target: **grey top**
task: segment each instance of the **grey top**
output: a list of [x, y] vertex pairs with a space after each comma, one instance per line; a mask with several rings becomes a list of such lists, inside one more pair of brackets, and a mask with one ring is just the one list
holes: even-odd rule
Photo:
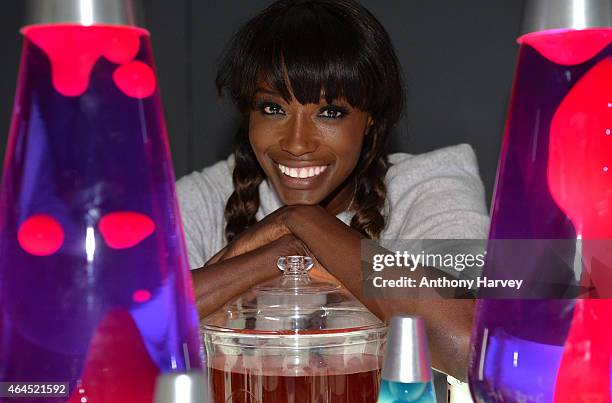
[[[486, 208], [483, 184], [479, 176], [476, 157], [472, 148], [465, 143], [417, 155], [398, 153], [389, 155], [391, 166], [386, 174], [387, 198], [384, 209], [387, 217], [386, 226], [381, 234], [381, 239], [486, 239], [489, 221]], [[226, 245], [224, 234], [225, 227], [224, 210], [227, 200], [233, 191], [232, 178], [234, 160], [232, 156], [200, 171], [189, 174], [177, 181], [177, 192], [184, 229], [187, 250], [191, 269], [202, 267], [214, 254]], [[282, 206], [274, 189], [264, 180], [259, 187], [260, 207], [255, 217], [259, 220]], [[345, 211], [336, 216], [348, 225], [354, 213]]]

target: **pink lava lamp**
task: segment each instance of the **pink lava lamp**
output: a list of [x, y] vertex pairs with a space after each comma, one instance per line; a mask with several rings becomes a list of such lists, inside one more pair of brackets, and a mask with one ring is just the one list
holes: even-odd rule
[[[30, 0], [28, 23], [23, 29], [24, 45], [0, 197], [0, 383], [67, 383], [65, 394], [49, 396], [43, 401], [94, 402], [153, 402], [157, 379], [183, 373], [184, 378], [200, 384], [205, 382], [202, 370], [203, 351], [198, 337], [198, 322], [175, 195], [174, 180], [148, 31], [142, 27], [139, 4], [130, 0]], [[0, 401], [40, 401], [36, 395], [21, 394], [0, 390]], [[203, 401], [203, 394], [190, 401]]]
[[[591, 402], [609, 403], [611, 394], [612, 322], [612, 175], [612, 0], [527, 0], [523, 34], [519, 39], [520, 51], [509, 114], [502, 148], [493, 204], [489, 246], [484, 276], [504, 278], [520, 277], [526, 280], [527, 288], [515, 299], [500, 299], [492, 292], [482, 292], [478, 306], [473, 334], [469, 375], [472, 394], [478, 402], [553, 402], [558, 403]], [[518, 241], [523, 247], [519, 251], [509, 252], [511, 242], [502, 240]]]

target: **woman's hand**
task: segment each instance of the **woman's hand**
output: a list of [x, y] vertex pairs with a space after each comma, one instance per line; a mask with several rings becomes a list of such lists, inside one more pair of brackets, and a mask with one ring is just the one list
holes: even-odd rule
[[200, 318], [207, 316], [238, 295], [257, 284], [279, 275], [279, 271], [276, 265], [279, 256], [294, 255], [304, 255], [308, 254], [307, 248], [300, 240], [292, 235], [284, 235], [270, 243], [240, 255], [210, 264], [206, 267], [191, 271], [193, 281], [196, 304]]
[[[275, 241], [283, 236], [291, 234], [299, 238], [310, 252], [310, 256], [315, 260], [315, 264], [311, 272], [311, 276], [338, 282], [338, 280], [325, 269], [325, 262], [321, 263], [321, 258], [331, 261], [336, 255], [344, 257], [348, 255], [359, 256], [359, 246], [360, 234], [321, 207], [309, 205], [293, 205], [280, 208], [242, 233], [207, 262], [206, 266], [247, 253]], [[351, 242], [342, 242], [349, 239]], [[344, 251], [340, 255], [338, 251]]]
[[205, 265], [206, 266], [249, 252], [270, 243], [283, 236], [291, 233], [285, 224], [286, 217], [289, 213], [292, 206], [286, 206], [280, 208], [252, 226], [240, 234], [231, 242], [213, 256]]
[[239, 235], [229, 244], [210, 259], [206, 265], [211, 264], [249, 252], [273, 241], [285, 235], [292, 234], [298, 237], [308, 246], [316, 246], [317, 242], [314, 240], [325, 234], [327, 229], [333, 228], [334, 232], [343, 232], [354, 239], [361, 239], [360, 234], [329, 213], [322, 207], [315, 205], [293, 205], [280, 208]]

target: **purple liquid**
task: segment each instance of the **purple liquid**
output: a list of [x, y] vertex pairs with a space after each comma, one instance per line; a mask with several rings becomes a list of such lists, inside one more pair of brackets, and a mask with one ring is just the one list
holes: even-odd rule
[[[95, 61], [87, 90], [80, 96], [65, 97], [53, 87], [50, 57], [27, 38], [24, 45], [14, 113], [5, 162], [0, 201], [0, 381], [69, 382], [71, 395], [88, 375], [95, 380], [85, 392], [96, 401], [111, 401], [122, 395], [121, 401], [150, 401], [155, 373], [201, 369], [201, 351], [197, 328], [198, 324], [175, 195], [174, 180], [159, 93], [140, 99], [127, 96], [113, 83], [113, 73], [119, 66], [102, 57]], [[109, 247], [100, 230], [100, 219], [111, 213], [125, 211], [141, 214], [154, 221], [155, 230], [134, 246], [118, 249]], [[20, 226], [30, 217], [37, 214], [50, 215], [61, 224], [64, 234], [63, 244], [54, 254], [37, 256], [27, 252], [18, 241]], [[153, 62], [148, 35], [142, 35], [135, 59], [153, 67]], [[119, 390], [115, 378], [122, 378], [133, 390]], [[141, 370], [132, 372], [130, 364]], [[66, 401], [60, 398], [45, 401]]]
[[[576, 83], [597, 63], [612, 56], [612, 46], [608, 45], [594, 57], [583, 63], [571, 66], [558, 65], [545, 58], [529, 45], [521, 45], [510, 111], [500, 158], [489, 239], [521, 239], [538, 240], [533, 242], [523, 242], [524, 247], [520, 253], [509, 254], [501, 248], [489, 250], [484, 275], [495, 278], [527, 278], [524, 298], [540, 298], [544, 295], [551, 299], [494, 300], [495, 295], [483, 292], [478, 303], [472, 342], [469, 375], [472, 393], [478, 402], [552, 402], [555, 388], [555, 380], [573, 315], [575, 300], [554, 298], [567, 297], [567, 289], [559, 287], [546, 290], [536, 289], [537, 279], [548, 276], [570, 284], [574, 275], [572, 266], [576, 252], [576, 231], [570, 218], [555, 202], [550, 192], [547, 180], [551, 120], [563, 99]], [[568, 240], [566, 248], [551, 254], [552, 245], [563, 239]]]

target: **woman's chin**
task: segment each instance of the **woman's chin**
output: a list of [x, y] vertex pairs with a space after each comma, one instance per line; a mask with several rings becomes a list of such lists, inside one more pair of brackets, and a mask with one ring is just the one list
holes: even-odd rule
[[321, 202], [322, 198], [313, 197], [309, 195], [299, 195], [294, 189], [289, 192], [276, 192], [279, 194], [279, 198], [283, 204], [288, 206], [293, 205], [316, 205]]
[[297, 205], [316, 205], [320, 203], [309, 200], [298, 200], [290, 199], [286, 201], [282, 199], [281, 200], [284, 205], [288, 206]]

